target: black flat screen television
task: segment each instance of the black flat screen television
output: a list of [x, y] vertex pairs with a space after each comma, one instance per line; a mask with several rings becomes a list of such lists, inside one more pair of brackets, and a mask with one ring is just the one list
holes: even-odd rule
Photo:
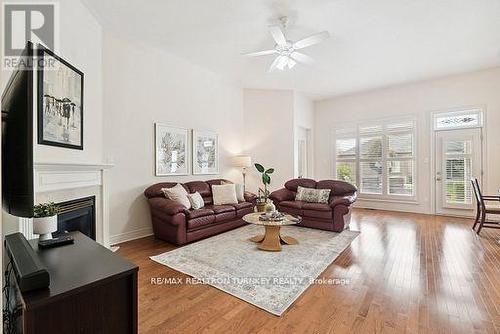
[[1, 102], [2, 120], [2, 194], [4, 210], [15, 216], [22, 217], [33, 217], [34, 194], [33, 117], [34, 113], [33, 106], [33, 44], [29, 41], [20, 59], [19, 66], [12, 74], [2, 96]]

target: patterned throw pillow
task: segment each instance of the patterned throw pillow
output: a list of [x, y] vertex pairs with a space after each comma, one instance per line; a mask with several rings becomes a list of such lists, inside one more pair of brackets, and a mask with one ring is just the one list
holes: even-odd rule
[[307, 188], [299, 186], [298, 185], [297, 193], [295, 199], [295, 200], [313, 203], [328, 203], [328, 201], [330, 194], [331, 190], [329, 189], [321, 189]]
[[187, 196], [191, 204], [192, 209], [196, 210], [199, 209], [203, 208], [205, 203], [202, 197], [199, 192], [195, 192], [195, 193], [188, 194]]

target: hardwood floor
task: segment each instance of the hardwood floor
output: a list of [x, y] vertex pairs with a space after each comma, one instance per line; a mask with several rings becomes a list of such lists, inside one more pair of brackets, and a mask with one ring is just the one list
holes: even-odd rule
[[121, 244], [119, 253], [139, 266], [139, 333], [399, 333], [500, 333], [500, 230], [484, 229], [479, 237], [471, 230], [472, 220], [424, 215], [358, 209], [354, 211], [351, 229], [362, 232], [356, 240], [321, 274], [319, 278], [344, 278], [350, 281], [345, 285], [311, 285], [281, 317], [277, 317], [210, 286], [202, 285], [153, 285], [150, 278], [183, 278], [187, 276], [152, 261], [148, 258], [176, 247], [150, 237]]

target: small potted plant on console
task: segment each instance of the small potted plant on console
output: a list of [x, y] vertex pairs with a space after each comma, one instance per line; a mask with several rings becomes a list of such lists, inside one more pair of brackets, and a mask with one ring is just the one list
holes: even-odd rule
[[57, 231], [57, 214], [60, 212], [58, 207], [55, 203], [52, 202], [48, 203], [44, 203], [38, 204], [34, 206], [33, 231], [33, 233], [38, 234], [40, 241], [48, 240], [52, 239], [52, 233]]

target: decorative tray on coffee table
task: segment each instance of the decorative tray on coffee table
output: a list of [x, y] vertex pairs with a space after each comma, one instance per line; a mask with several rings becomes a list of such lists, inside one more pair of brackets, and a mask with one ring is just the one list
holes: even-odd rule
[[270, 213], [263, 213], [259, 216], [259, 220], [264, 221], [281, 221], [285, 219], [285, 214], [277, 211]]

